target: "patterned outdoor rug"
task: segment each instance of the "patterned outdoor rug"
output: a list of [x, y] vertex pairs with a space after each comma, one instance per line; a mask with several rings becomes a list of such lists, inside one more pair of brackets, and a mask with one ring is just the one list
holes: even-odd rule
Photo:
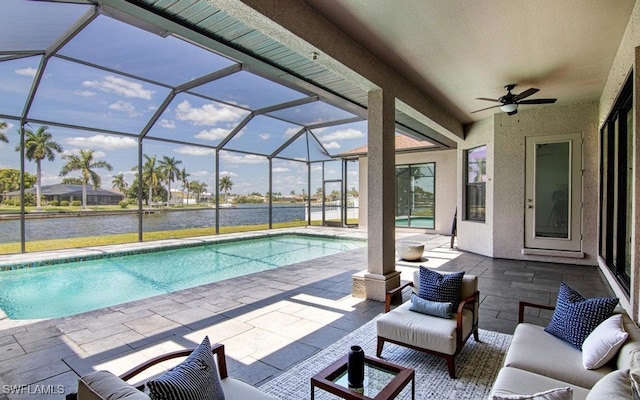
[[[460, 354], [456, 357], [457, 379], [450, 379], [444, 359], [389, 343], [385, 344], [382, 355], [385, 360], [407, 367], [412, 368], [416, 371], [416, 399], [487, 399], [493, 383], [501, 366], [512, 337], [510, 335], [489, 331], [479, 330], [481, 343], [477, 343], [471, 337]], [[297, 400], [310, 399], [310, 378], [315, 374], [346, 354], [351, 345], [360, 345], [367, 355], [375, 356], [376, 340], [376, 328], [374, 319], [347, 336], [263, 385], [261, 389], [278, 397], [283, 400]], [[334, 399], [338, 398], [316, 387], [315, 399]], [[411, 399], [410, 383], [397, 399]]]

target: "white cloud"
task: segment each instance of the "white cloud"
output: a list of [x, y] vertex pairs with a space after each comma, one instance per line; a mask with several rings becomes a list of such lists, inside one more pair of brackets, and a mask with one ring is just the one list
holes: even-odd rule
[[351, 128], [347, 128], [349, 129], [339, 130], [335, 131], [326, 135], [323, 135], [321, 141], [330, 141], [346, 139], [350, 139], [361, 138], [365, 136], [364, 132]]
[[327, 149], [336, 149], [341, 148], [340, 144], [335, 141], [331, 141], [330, 143], [323, 143], [323, 146]]
[[33, 77], [35, 77], [37, 70], [37, 68], [31, 67], [27, 67], [23, 68], [14, 70], [15, 73], [19, 75]]
[[266, 133], [265, 133], [257, 135], [261, 138], [261, 139], [266, 140], [270, 138], [270, 134]]
[[220, 140], [224, 138], [231, 132], [227, 129], [221, 128], [214, 128], [207, 130], [203, 130], [194, 136], [199, 139], [215, 141], [216, 140]]
[[[62, 156], [75, 155], [79, 155], [82, 149], [78, 148], [74, 148], [69, 150], [64, 150], [61, 154]], [[99, 151], [94, 150], [93, 153], [93, 157], [94, 159], [98, 158], [102, 158], [106, 157], [106, 153], [102, 151], [97, 150]]]
[[228, 171], [220, 171], [219, 174], [220, 177], [227, 176], [237, 176], [239, 175], [234, 172]]
[[300, 131], [301, 127], [293, 127], [287, 129], [284, 134], [285, 137], [291, 137], [295, 135], [296, 133]]
[[138, 116], [142, 114], [140, 113], [135, 111], [135, 109], [134, 105], [129, 102], [123, 101], [121, 100], [109, 105], [109, 109], [120, 111], [127, 114], [132, 117]]
[[291, 170], [289, 168], [281, 167], [276, 167], [271, 170], [274, 172], [287, 172]]
[[139, 83], [114, 76], [108, 75], [101, 81], [84, 81], [83, 86], [97, 89], [107, 93], [112, 93], [129, 98], [138, 98], [148, 100], [150, 100], [155, 92], [152, 90], [144, 89], [143, 85]]
[[99, 134], [88, 137], [70, 137], [65, 140], [66, 143], [72, 146], [80, 148], [99, 148], [109, 150], [123, 149], [137, 147], [137, 142], [135, 139], [127, 137], [113, 136]]
[[42, 178], [42, 184], [45, 185], [55, 184], [60, 183], [60, 182], [62, 178], [57, 175], [48, 173], [45, 172], [43, 167]]
[[175, 121], [166, 119], [161, 119], [159, 122], [159, 126], [164, 128], [171, 129], [175, 129], [176, 127]]
[[198, 156], [205, 156], [215, 154], [215, 149], [212, 149], [194, 146], [182, 146], [173, 150], [177, 153], [185, 155]]
[[179, 120], [186, 121], [194, 125], [206, 125], [213, 126], [221, 122], [234, 122], [240, 120], [245, 113], [243, 110], [225, 105], [218, 105], [211, 103], [206, 104], [201, 107], [193, 107], [188, 100], [184, 100], [176, 107], [176, 116]]
[[213, 175], [213, 173], [209, 171], [203, 170], [198, 170], [191, 173], [191, 176], [198, 177], [209, 177]]
[[96, 95], [97, 93], [93, 91], [87, 90], [76, 90], [74, 93], [80, 96], [85, 97], [91, 97]]
[[220, 158], [224, 161], [233, 164], [253, 164], [266, 163], [267, 161], [266, 157], [262, 156], [252, 155], [239, 155], [234, 153], [224, 152], [220, 154]]

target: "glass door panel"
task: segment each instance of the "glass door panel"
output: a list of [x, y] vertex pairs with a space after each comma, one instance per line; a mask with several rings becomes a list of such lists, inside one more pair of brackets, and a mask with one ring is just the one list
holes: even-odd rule
[[535, 237], [561, 238], [569, 239], [569, 221], [570, 215], [569, 210], [570, 200], [570, 142], [540, 144], [536, 145], [536, 163], [535, 170], [536, 178], [535, 197], [536, 201], [535, 214]]
[[425, 164], [418, 164], [396, 167], [396, 226], [401, 227], [408, 227], [433, 229], [435, 225], [434, 223], [435, 209], [435, 163], [427, 163]]

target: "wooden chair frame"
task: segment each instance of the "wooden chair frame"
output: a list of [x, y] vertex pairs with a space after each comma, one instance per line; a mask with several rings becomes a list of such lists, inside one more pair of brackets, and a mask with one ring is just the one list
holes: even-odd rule
[[[119, 376], [122, 380], [127, 381], [147, 369], [157, 364], [174, 358], [187, 357], [196, 349], [192, 348], [188, 349], [179, 350], [168, 353], [152, 358], [122, 374]], [[227, 378], [228, 374], [225, 355], [224, 344], [217, 343], [212, 345], [212, 353], [216, 355], [218, 371], [221, 379]]]

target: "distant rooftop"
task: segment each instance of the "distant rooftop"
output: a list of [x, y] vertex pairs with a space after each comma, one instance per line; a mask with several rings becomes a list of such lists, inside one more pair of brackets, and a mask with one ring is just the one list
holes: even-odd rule
[[[397, 134], [395, 137], [395, 148], [396, 152], [408, 152], [426, 150], [430, 148], [439, 148], [429, 141], [415, 139], [411, 137]], [[350, 158], [356, 156], [358, 157], [367, 155], [368, 151], [368, 145], [364, 145], [347, 151], [340, 154], [337, 156], [344, 158]]]

